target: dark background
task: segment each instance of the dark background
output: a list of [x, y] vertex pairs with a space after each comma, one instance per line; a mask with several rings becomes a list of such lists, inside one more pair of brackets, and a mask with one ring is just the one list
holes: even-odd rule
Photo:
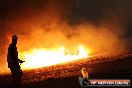
[[30, 16], [32, 14], [26, 15], [23, 13], [25, 10], [31, 10], [35, 11], [40, 10], [42, 11], [43, 9], [52, 8], [52, 5], [57, 6], [59, 6], [61, 9], [62, 10], [60, 14], [63, 19], [68, 19], [69, 23], [71, 24], [75, 24], [79, 22], [83, 19], [86, 21], [96, 24], [101, 23], [99, 22], [103, 19], [111, 19], [115, 18], [119, 20], [118, 23], [125, 26], [125, 30], [127, 31], [125, 35], [126, 38], [131, 37], [131, 33], [132, 33], [131, 29], [132, 19], [132, 4], [131, 6], [132, 1], [130, 0], [56, 0], [18, 0], [0, 0], [0, 29], [1, 37], [3, 32], [8, 30], [9, 29], [3, 30], [4, 28], [7, 24], [9, 20], [13, 20], [18, 18], [17, 17], [21, 15]]

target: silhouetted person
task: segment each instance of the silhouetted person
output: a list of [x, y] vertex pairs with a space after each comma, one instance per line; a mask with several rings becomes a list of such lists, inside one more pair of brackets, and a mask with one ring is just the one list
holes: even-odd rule
[[18, 58], [18, 54], [17, 47], [16, 46], [18, 37], [15, 35], [13, 35], [12, 38], [12, 43], [9, 45], [8, 50], [7, 60], [8, 64], [8, 68], [10, 68], [13, 80], [12, 83], [12, 88], [18, 88], [20, 84], [23, 73], [19, 64], [20, 63], [21, 63], [25, 62], [19, 59]]

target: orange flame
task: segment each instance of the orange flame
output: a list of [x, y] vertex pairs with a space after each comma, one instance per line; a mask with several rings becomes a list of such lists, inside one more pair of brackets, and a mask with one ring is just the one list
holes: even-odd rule
[[49, 66], [62, 63], [67, 62], [74, 60], [79, 60], [77, 59], [85, 58], [89, 56], [89, 51], [84, 49], [85, 48], [81, 45], [77, 47], [78, 51], [73, 50], [71, 51], [68, 49], [67, 49], [63, 46], [57, 49], [48, 50], [46, 49], [33, 49], [29, 51], [25, 52], [20, 52], [20, 58], [24, 58], [22, 59], [26, 61], [22, 66], [22, 68], [29, 69], [34, 68], [38, 68], [42, 67]]
[[88, 78], [88, 73], [84, 67], [83, 67], [81, 71], [82, 75], [84, 78]]

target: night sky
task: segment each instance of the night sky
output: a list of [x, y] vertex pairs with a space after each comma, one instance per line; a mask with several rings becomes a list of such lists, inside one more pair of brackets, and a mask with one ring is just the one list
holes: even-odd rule
[[[28, 18], [29, 17], [33, 15], [31, 14], [24, 14], [25, 11], [36, 11], [37, 14], [37, 11], [42, 11], [43, 9], [52, 8], [52, 5], [54, 5], [53, 7], [59, 6], [60, 9], [61, 7], [61, 18], [64, 19], [68, 19], [69, 23], [69, 24], [73, 25], [78, 23], [82, 20], [84, 20], [93, 24], [97, 25], [103, 20], [107, 19], [108, 20], [115, 19], [119, 20], [115, 23], [118, 25], [122, 25], [126, 28], [124, 28], [126, 31], [126, 34], [123, 36], [127, 38], [132, 36], [132, 25], [131, 27], [132, 21], [132, 4], [131, 6], [132, 1], [130, 0], [0, 0], [0, 36], [4, 36], [4, 32], [9, 30], [8, 28], [4, 28], [8, 26], [8, 21], [12, 21], [16, 19], [19, 19], [19, 17], [23, 17], [24, 16]], [[38, 14], [40, 14], [39, 12]], [[112, 20], [111, 22], [113, 22]]]

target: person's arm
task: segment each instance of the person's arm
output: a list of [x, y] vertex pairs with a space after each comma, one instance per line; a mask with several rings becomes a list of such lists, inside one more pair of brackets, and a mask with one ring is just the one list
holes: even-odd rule
[[17, 60], [21, 63], [26, 62], [24, 61], [19, 59]]
[[8, 48], [7, 61], [9, 63], [13, 63], [13, 60], [12, 59], [10, 47], [8, 47]]
[[19, 63], [22, 63], [26, 61], [24, 61], [19, 59], [18, 56], [18, 50], [17, 53], [17, 58]]

